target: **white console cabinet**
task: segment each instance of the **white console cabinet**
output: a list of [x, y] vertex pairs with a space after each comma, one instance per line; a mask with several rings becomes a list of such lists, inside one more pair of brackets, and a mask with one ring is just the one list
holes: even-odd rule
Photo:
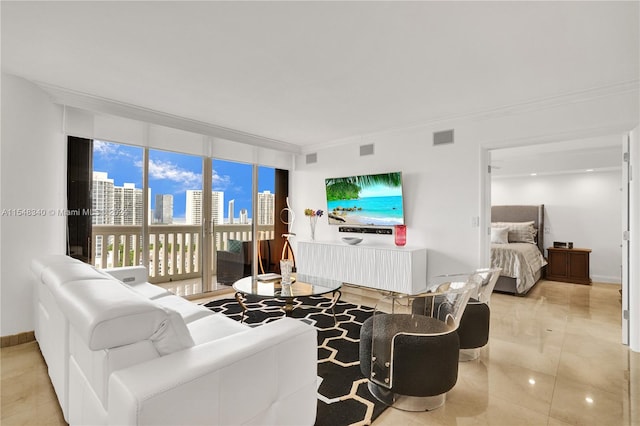
[[329, 278], [356, 285], [378, 289], [410, 294], [417, 294], [426, 290], [427, 286], [427, 248], [421, 248], [401, 247], [363, 244], [354, 246], [343, 243], [323, 242], [312, 241], [306, 242], [300, 241], [298, 245], [296, 256], [296, 266], [299, 273]]

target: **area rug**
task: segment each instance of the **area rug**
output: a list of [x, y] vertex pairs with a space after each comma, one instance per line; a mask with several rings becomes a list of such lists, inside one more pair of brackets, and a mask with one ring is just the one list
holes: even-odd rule
[[[367, 380], [360, 371], [359, 358], [359, 334], [362, 323], [372, 315], [373, 309], [369, 307], [351, 304], [346, 302], [338, 302], [334, 308], [337, 322], [335, 323], [331, 310], [322, 310], [330, 304], [325, 297], [297, 297], [291, 316], [316, 327], [318, 331], [318, 407], [316, 419], [316, 426], [329, 425], [333, 426], [346, 425], [369, 425], [385, 410], [386, 406], [374, 398], [367, 388]], [[245, 315], [245, 323], [256, 326], [280, 319], [284, 316], [282, 308], [284, 301], [276, 299], [255, 299], [246, 304], [250, 309]], [[233, 297], [210, 302], [204, 305], [214, 311], [222, 313], [237, 321], [241, 321], [242, 309]]]

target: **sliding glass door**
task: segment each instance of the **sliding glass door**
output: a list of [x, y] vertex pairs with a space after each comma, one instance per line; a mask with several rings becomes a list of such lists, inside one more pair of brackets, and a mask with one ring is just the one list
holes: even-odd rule
[[202, 281], [203, 259], [202, 251], [204, 240], [203, 226], [206, 215], [203, 200], [203, 157], [165, 151], [149, 150], [147, 166], [149, 204], [148, 247], [148, 265], [150, 282], [160, 284], [177, 294], [187, 296], [201, 293], [207, 290]]
[[258, 177], [257, 182], [257, 211], [256, 209], [257, 221], [258, 255], [259, 259], [258, 268], [258, 273], [265, 273], [272, 272], [276, 270], [275, 260], [280, 258], [276, 254], [278, 248], [275, 239], [276, 204], [275, 183], [275, 169], [271, 167], [257, 166]]
[[279, 245], [275, 239], [276, 205], [276, 172], [274, 168], [180, 153], [129, 146], [110, 142], [85, 140], [89, 147], [92, 142], [91, 221], [91, 261], [97, 268], [114, 268], [141, 264], [148, 268], [150, 282], [162, 286], [179, 295], [190, 296], [210, 291], [229, 289], [233, 282], [247, 275], [274, 271]]
[[212, 253], [212, 283], [217, 290], [227, 288], [240, 278], [252, 274], [253, 266], [253, 222], [252, 218], [253, 206], [252, 188], [253, 184], [253, 166], [250, 164], [214, 159], [212, 163], [211, 183], [212, 203], [211, 231], [213, 248]]

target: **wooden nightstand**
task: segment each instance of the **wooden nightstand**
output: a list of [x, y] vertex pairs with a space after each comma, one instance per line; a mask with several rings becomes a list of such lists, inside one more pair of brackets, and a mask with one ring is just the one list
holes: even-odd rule
[[550, 280], [575, 283], [584, 284], [591, 284], [589, 258], [591, 250], [582, 248], [555, 248], [551, 247], [547, 249], [548, 253], [548, 261], [546, 279]]

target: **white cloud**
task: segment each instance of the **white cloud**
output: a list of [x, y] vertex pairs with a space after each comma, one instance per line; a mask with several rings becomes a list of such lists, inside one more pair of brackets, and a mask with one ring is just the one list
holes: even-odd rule
[[184, 169], [169, 161], [153, 160], [150, 159], [148, 168], [149, 172], [149, 177], [153, 179], [162, 179], [180, 183], [187, 189], [199, 188], [202, 184], [202, 175], [186, 169]]
[[231, 184], [231, 178], [227, 175], [219, 175], [214, 169], [212, 179], [212, 187], [214, 191], [223, 191], [229, 188]]
[[[98, 140], [93, 140], [93, 152], [104, 161], [116, 161], [122, 158], [130, 159], [132, 161], [140, 156], [142, 152], [142, 148], [134, 148], [125, 146], [115, 143]], [[137, 155], [136, 149], [141, 153]]]
[[94, 152], [100, 155], [105, 156], [113, 156], [118, 154], [118, 145], [113, 143], [106, 142], [98, 140], [93, 140], [93, 148]]

